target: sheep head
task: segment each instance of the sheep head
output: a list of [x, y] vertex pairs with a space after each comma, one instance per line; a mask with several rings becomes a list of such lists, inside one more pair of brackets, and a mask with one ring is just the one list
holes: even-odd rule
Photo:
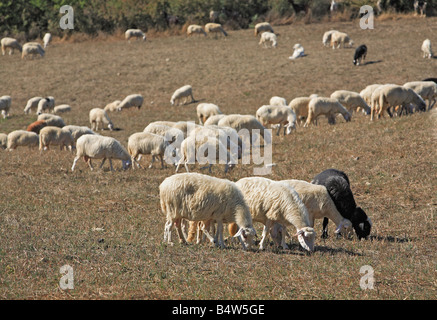
[[367, 239], [370, 233], [372, 225], [372, 223], [370, 219], [366, 214], [360, 207], [356, 207], [351, 217], [351, 221], [354, 229], [357, 235], [360, 240], [363, 238]]
[[303, 227], [303, 228], [297, 231], [296, 235], [298, 238], [299, 242], [304, 249], [310, 252], [314, 251], [314, 245], [316, 234], [315, 230], [313, 228], [309, 227]]
[[249, 249], [250, 249], [254, 241], [254, 237], [256, 237], [256, 230], [252, 227], [240, 227], [240, 228], [236, 234], [235, 233], [234, 237], [238, 238], [239, 236], [242, 241], [243, 248], [244, 250]]

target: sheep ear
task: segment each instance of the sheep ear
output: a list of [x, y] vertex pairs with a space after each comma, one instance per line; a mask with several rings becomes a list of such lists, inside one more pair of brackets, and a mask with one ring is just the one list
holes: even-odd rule
[[244, 233], [243, 228], [240, 228], [236, 234], [235, 233], [234, 237], [239, 237], [241, 234], [243, 237]]

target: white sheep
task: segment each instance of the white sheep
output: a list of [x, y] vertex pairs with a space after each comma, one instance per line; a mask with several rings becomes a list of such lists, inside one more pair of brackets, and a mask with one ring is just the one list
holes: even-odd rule
[[43, 113], [39, 115], [38, 114], [37, 120], [42, 120], [46, 121], [47, 125], [50, 126], [54, 126], [59, 127], [61, 128], [65, 126], [65, 123], [63, 119], [59, 116], [52, 114]]
[[0, 108], [3, 118], [5, 119], [9, 116], [9, 112], [12, 104], [12, 98], [9, 96], [5, 95], [0, 97]]
[[[171, 149], [172, 147], [179, 157], [180, 148], [182, 143], [185, 138], [183, 131], [177, 128], [163, 124], [155, 123], [151, 123], [142, 131], [157, 134], [162, 136], [170, 143]], [[171, 152], [174, 150], [168, 150]]]
[[217, 23], [207, 23], [205, 26], [205, 31], [208, 33], [214, 33], [216, 34], [220, 32], [226, 37], [228, 35], [224, 29], [223, 28], [221, 24]]
[[80, 137], [77, 141], [76, 146], [77, 153], [71, 169], [73, 172], [76, 164], [80, 157], [84, 157], [85, 162], [87, 162], [91, 170], [94, 169], [91, 162], [91, 159], [103, 159], [100, 166], [101, 169], [107, 158], [110, 164], [110, 170], [113, 172], [112, 159], [118, 159], [122, 161], [123, 171], [130, 163], [131, 157], [127, 151], [119, 141], [114, 138], [99, 135], [85, 134]]
[[85, 134], [96, 134], [95, 132], [88, 127], [84, 126], [70, 125], [68, 125], [61, 128], [64, 130], [68, 130], [71, 134], [75, 142], [77, 142], [78, 138]]
[[22, 47], [16, 39], [8, 37], [2, 38], [1, 44], [2, 55], [5, 55], [6, 51], [6, 49], [9, 49], [9, 55], [13, 54], [14, 50], [16, 49], [22, 52]]
[[54, 97], [50, 96], [49, 97], [43, 98], [38, 101], [38, 104], [36, 113], [39, 115], [44, 112], [50, 111], [54, 111], [55, 104], [55, 100]]
[[90, 110], [89, 114], [89, 118], [91, 126], [91, 129], [95, 131], [101, 126], [101, 130], [103, 130], [106, 125], [112, 132], [114, 127], [112, 122], [105, 110], [100, 108], [94, 108]]
[[39, 101], [44, 98], [42, 97], [34, 97], [28, 100], [26, 105], [24, 109], [24, 113], [27, 114], [28, 114], [34, 109], [36, 110], [38, 106]]
[[354, 43], [355, 42], [350, 39], [349, 35], [343, 32], [341, 32], [337, 31], [337, 32], [332, 33], [331, 38], [331, 44], [333, 49], [337, 48], [337, 49], [341, 47], [342, 44], [344, 48], [345, 47], [347, 43], [349, 46], [353, 46]]
[[196, 107], [197, 115], [200, 124], [204, 124], [207, 119], [211, 116], [215, 115], [222, 114], [219, 107], [217, 105], [210, 103], [201, 103]]
[[293, 53], [289, 58], [290, 60], [294, 60], [298, 58], [303, 57], [305, 56], [304, 47], [300, 44], [295, 44], [293, 47], [294, 50]]
[[0, 133], [0, 149], [6, 149], [7, 147], [7, 137], [8, 135], [4, 133]]
[[266, 31], [267, 32], [262, 33], [260, 40], [258, 44], [263, 46], [264, 48], [268, 48], [267, 42], [268, 44], [268, 42], [272, 43], [270, 44], [272, 48], [276, 48], [277, 46], [277, 37], [274, 33]]
[[117, 109], [119, 111], [133, 107], [140, 109], [143, 103], [144, 99], [142, 95], [140, 94], [133, 94], [129, 95], [122, 100], [118, 106]]
[[285, 98], [277, 96], [272, 96], [269, 101], [269, 105], [274, 106], [287, 106], [287, 102]]
[[[263, 234], [260, 243], [260, 249], [263, 250], [267, 235], [275, 221], [285, 226], [293, 225], [296, 229], [299, 242], [303, 248], [309, 251], [313, 251], [315, 238], [316, 234], [310, 223], [308, 210], [303, 203], [298, 194], [293, 188], [286, 184], [263, 177], [248, 177], [237, 180], [236, 184], [243, 194], [252, 216], [252, 220], [264, 224]], [[284, 241], [281, 245], [285, 249], [287, 246]]]
[[249, 115], [231, 114], [232, 115], [227, 115], [220, 120], [217, 125], [220, 126], [226, 126], [235, 129], [240, 136], [242, 133], [242, 129], [246, 129], [249, 134], [250, 143], [254, 141], [253, 136], [254, 130], [259, 130], [259, 134], [263, 137], [264, 141], [268, 144], [272, 143], [272, 139], [270, 131], [265, 128], [253, 115]]
[[190, 36], [194, 34], [204, 34], [204, 36], [207, 36], [207, 34], [202, 27], [203, 26], [197, 25], [189, 25], [187, 29], [187, 35]]
[[312, 123], [321, 115], [325, 115], [327, 117], [330, 124], [335, 124], [335, 115], [339, 113], [342, 115], [347, 122], [351, 121], [351, 115], [343, 105], [336, 99], [329, 98], [323, 97], [318, 97], [311, 99], [308, 105], [308, 117], [304, 127], [308, 127]]
[[422, 44], [421, 49], [423, 53], [423, 58], [427, 58], [431, 59], [433, 56], [432, 48], [431, 45], [431, 41], [429, 39], [425, 39]]
[[325, 47], [329, 47], [331, 42], [331, 38], [333, 33], [338, 32], [337, 30], [329, 30], [331, 31], [326, 31], [323, 36], [322, 41], [322, 42]]
[[50, 145], [59, 145], [61, 150], [68, 147], [72, 151], [75, 146], [75, 142], [73, 137], [70, 131], [58, 127], [52, 126], [46, 126], [40, 130], [39, 137], [39, 149], [40, 151], [44, 150], [48, 150]]
[[8, 134], [7, 143], [7, 149], [11, 151], [11, 150], [15, 149], [19, 146], [28, 146], [29, 148], [38, 147], [39, 143], [39, 135], [34, 132], [32, 132], [24, 130], [16, 130], [14, 131], [13, 131]]
[[116, 100], [106, 105], [104, 108], [105, 111], [110, 112], [118, 111], [118, 107], [121, 102], [121, 100]]
[[163, 162], [166, 151], [166, 149], [169, 145], [169, 142], [161, 135], [156, 134], [147, 132], [138, 132], [129, 136], [127, 149], [131, 157], [132, 163], [132, 169], [134, 169], [136, 163], [139, 168], [141, 167], [137, 159], [138, 156], [141, 155], [152, 154], [152, 161], [148, 168], [152, 168], [155, 161], [155, 158], [159, 158], [161, 162], [161, 168], [165, 168], [164, 161]]
[[125, 39], [129, 42], [132, 37], [134, 37], [138, 39], [142, 38], [144, 42], [145, 40], [146, 42], [146, 36], [142, 30], [138, 29], [128, 29], [125, 33]]
[[290, 107], [286, 106], [275, 106], [265, 105], [261, 107], [256, 111], [256, 118], [263, 126], [267, 126], [269, 123], [274, 125], [279, 124], [278, 130], [276, 135], [280, 136], [279, 135], [282, 126], [284, 129], [284, 134], [290, 134], [292, 130], [296, 128], [296, 115], [294, 111]]
[[414, 81], [412, 82], [408, 82], [403, 85], [403, 87], [412, 89], [412, 90], [420, 96], [421, 96], [423, 100], [428, 100], [428, 110], [431, 110], [435, 103], [436, 103], [437, 97], [437, 84], [433, 81]]
[[51, 41], [52, 37], [51, 33], [46, 33], [43, 38], [44, 49], [48, 46]]
[[361, 90], [359, 94], [363, 98], [367, 105], [371, 106], [371, 98], [372, 94], [376, 89], [382, 85], [383, 84], [372, 84], [367, 86], [362, 90]]
[[195, 100], [193, 96], [192, 90], [192, 86], [190, 85], [186, 85], [176, 90], [173, 94], [170, 101], [171, 105], [176, 105], [174, 104], [183, 98], [185, 98], [184, 104], [188, 102], [187, 101], [188, 97], [191, 97], [191, 102], [194, 102]]
[[330, 98], [336, 99], [351, 113], [354, 111], [358, 111], [358, 107], [359, 108], [363, 109], [366, 113], [366, 114], [370, 114], [371, 110], [370, 106], [366, 103], [360, 94], [356, 92], [345, 90], [336, 90], [338, 91], [334, 91], [331, 95]]
[[72, 111], [71, 110], [71, 106], [67, 104], [60, 104], [62, 105], [55, 106], [53, 110], [55, 114], [63, 113], [68, 112]]
[[225, 114], [220, 114], [216, 115], [213, 115], [208, 118], [204, 123], [204, 126], [211, 125], [217, 125], [220, 120], [226, 116]]
[[45, 51], [39, 43], [36, 43], [33, 42], [29, 43], [25, 43], [22, 48], [22, 54], [21, 58], [23, 59], [31, 54], [33, 59], [36, 55], [40, 55], [42, 57], [44, 57], [45, 53]]
[[299, 120], [302, 125], [308, 117], [308, 105], [311, 99], [316, 96], [315, 94], [315, 96], [305, 97], [297, 97], [291, 100], [291, 101], [288, 106], [295, 112], [297, 120]]
[[271, 23], [266, 22], [262, 22], [257, 24], [256, 24], [254, 28], [254, 32], [255, 36], [262, 33], [263, 32], [267, 31], [273, 33], [275, 32], [270, 24]]
[[217, 230], [214, 240], [205, 228], [202, 230], [208, 237], [212, 241], [218, 246], [225, 248], [223, 237], [223, 223], [230, 223], [234, 222], [238, 225], [239, 229], [235, 237], [241, 237], [243, 248], [250, 248], [256, 235], [256, 231], [253, 227], [251, 214], [247, 205], [241, 192], [234, 182], [227, 180], [196, 173], [183, 173], [181, 174], [176, 174], [165, 179], [159, 187], [160, 203], [162, 212], [166, 215], [166, 220], [164, 232], [164, 240], [171, 244], [171, 229], [175, 224], [176, 226], [180, 242], [186, 243], [181, 227], [182, 218], [191, 221], [206, 221], [211, 220], [217, 224]]

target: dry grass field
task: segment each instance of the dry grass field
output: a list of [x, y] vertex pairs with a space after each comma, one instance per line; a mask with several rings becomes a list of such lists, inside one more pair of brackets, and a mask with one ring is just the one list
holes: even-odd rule
[[[269, 178], [310, 180], [318, 173], [328, 168], [344, 170], [349, 176], [356, 201], [372, 219], [374, 226], [369, 240], [335, 239], [332, 221], [328, 240], [321, 239], [321, 221], [316, 221], [317, 240], [314, 254], [307, 255], [293, 238], [289, 250], [244, 251], [237, 244], [221, 251], [209, 244], [168, 246], [163, 243], [164, 217], [160, 210], [158, 187], [163, 180], [174, 173], [174, 167], [121, 171], [121, 161], [114, 162], [117, 171], [111, 173], [106, 163], [104, 169], [91, 172], [82, 159], [71, 173], [74, 154], [54, 148], [41, 154], [37, 149], [19, 148], [11, 152], [0, 150], [0, 299], [279, 299], [436, 299], [437, 237], [436, 231], [437, 185], [436, 139], [437, 117], [435, 109], [431, 112], [370, 122], [367, 116], [355, 113], [350, 123], [340, 119], [332, 126], [323, 118], [317, 126], [297, 129], [292, 135], [273, 138], [273, 162], [277, 164]], [[24, 128], [36, 119], [36, 114], [24, 115], [23, 109], [28, 99], [34, 96], [54, 96], [57, 104], [66, 103], [72, 106], [72, 112], [62, 115], [67, 124], [89, 125], [88, 111], [132, 93], [141, 93], [145, 99], [142, 109], [109, 114], [117, 130], [100, 132], [118, 139], [125, 145], [129, 136], [156, 120], [196, 120], [196, 103], [171, 107], [169, 100], [174, 90], [186, 84], [192, 84], [196, 101], [217, 103], [224, 113], [252, 114], [276, 95], [287, 99], [316, 93], [325, 97], [340, 89], [359, 91], [371, 83], [402, 83], [437, 76], [437, 59], [423, 59], [419, 48], [426, 37], [437, 44], [437, 18], [404, 18], [395, 20], [376, 21], [374, 30], [360, 30], [358, 21], [314, 24], [300, 24], [276, 27], [279, 36], [277, 49], [261, 49], [252, 30], [230, 31], [228, 38], [174, 36], [149, 38], [146, 42], [127, 43], [120, 38], [78, 42], [54, 42], [47, 50], [44, 58], [22, 61], [18, 54], [0, 57], [0, 95], [10, 95], [13, 99], [10, 119], [0, 120], [0, 133]], [[322, 46], [322, 34], [331, 28], [347, 31], [357, 46], [364, 43], [368, 46], [367, 64], [357, 67], [352, 64], [354, 49], [333, 50]], [[226, 175], [222, 166], [214, 166], [212, 175], [234, 181], [253, 174], [253, 165], [239, 165]], [[74, 290], [60, 289], [60, 267], [70, 265], [74, 271]], [[370, 265], [374, 271], [374, 289], [362, 290], [360, 267]], [[292, 62], [288, 59], [296, 42], [303, 45], [308, 56]], [[200, 173], [198, 165], [191, 170]], [[262, 226], [256, 224], [259, 236]], [[142, 161], [149, 162], [151, 157], [147, 156]]]

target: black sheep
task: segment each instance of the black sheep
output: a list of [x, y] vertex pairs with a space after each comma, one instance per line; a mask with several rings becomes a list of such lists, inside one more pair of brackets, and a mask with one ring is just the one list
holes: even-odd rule
[[367, 46], [363, 44], [364, 45], [360, 45], [355, 51], [354, 57], [353, 61], [354, 65], [359, 65], [363, 59], [364, 60], [365, 60], [367, 52]]
[[[357, 207], [350, 186], [349, 178], [347, 176], [344, 172], [334, 169], [328, 169], [315, 176], [311, 183], [325, 186], [337, 209], [343, 217], [350, 220], [355, 231], [359, 239], [368, 237], [372, 226], [371, 221], [360, 207]], [[327, 238], [327, 229], [328, 219], [324, 217], [323, 224], [323, 228], [322, 237]]]

